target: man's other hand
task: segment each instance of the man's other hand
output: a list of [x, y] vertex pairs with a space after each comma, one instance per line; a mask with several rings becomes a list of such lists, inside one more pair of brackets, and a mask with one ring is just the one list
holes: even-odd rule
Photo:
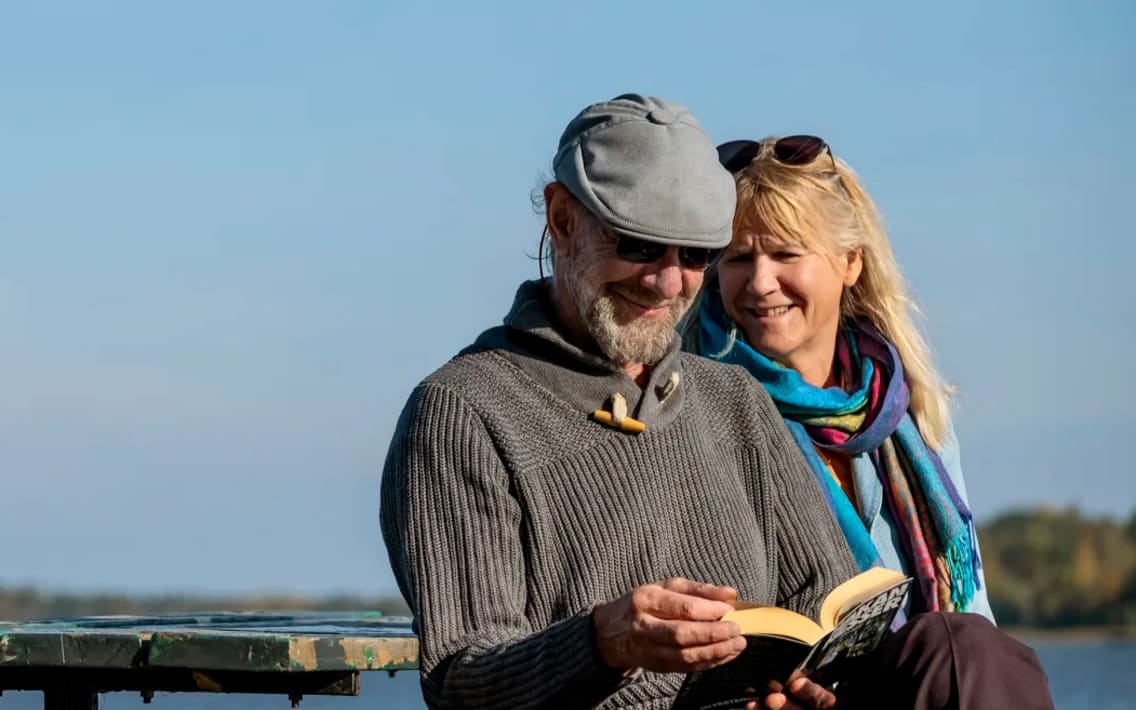
[[832, 691], [804, 677], [794, 674], [784, 691], [771, 693], [765, 697], [761, 706], [755, 701], [746, 704], [746, 710], [830, 710], [836, 707], [837, 700]]

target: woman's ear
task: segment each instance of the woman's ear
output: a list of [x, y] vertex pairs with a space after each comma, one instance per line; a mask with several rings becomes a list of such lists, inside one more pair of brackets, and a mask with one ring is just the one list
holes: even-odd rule
[[856, 284], [862, 272], [863, 267], [862, 248], [857, 247], [845, 253], [845, 263], [843, 283], [846, 288], [849, 288]]

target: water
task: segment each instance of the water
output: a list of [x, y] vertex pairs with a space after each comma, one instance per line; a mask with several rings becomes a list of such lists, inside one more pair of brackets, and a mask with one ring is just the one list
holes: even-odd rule
[[[1056, 707], [1060, 710], [1136, 710], [1136, 641], [1080, 641], [1032, 643], [1048, 673]], [[301, 710], [346, 710], [370, 708], [397, 710], [420, 710], [425, 707], [419, 694], [417, 674], [400, 672], [393, 679], [382, 673], [363, 673], [361, 697], [330, 697], [308, 696], [303, 699]], [[289, 710], [288, 699], [279, 696], [187, 694], [157, 694], [151, 706], [155, 710]], [[39, 693], [5, 693], [0, 700], [0, 710], [37, 710], [43, 706]], [[145, 707], [137, 694], [117, 693], [103, 696], [100, 705], [101, 710], [141, 710]]]

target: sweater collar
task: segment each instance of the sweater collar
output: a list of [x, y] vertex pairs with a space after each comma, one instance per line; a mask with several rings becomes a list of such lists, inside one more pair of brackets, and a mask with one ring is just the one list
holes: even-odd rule
[[521, 284], [502, 327], [488, 330], [478, 338], [476, 345], [498, 350], [531, 377], [573, 408], [590, 415], [595, 410], [611, 410], [613, 394], [620, 393], [626, 402], [628, 415], [644, 423], [649, 431], [667, 425], [681, 410], [684, 394], [682, 365], [677, 334], [673, 337], [664, 357], [650, 369], [648, 383], [642, 390], [623, 369], [595, 351], [584, 348], [566, 339], [565, 332], [548, 297], [547, 289], [538, 281], [528, 281]]

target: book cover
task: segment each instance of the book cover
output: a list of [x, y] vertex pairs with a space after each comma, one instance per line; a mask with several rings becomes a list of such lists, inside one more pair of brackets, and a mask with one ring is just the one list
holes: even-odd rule
[[733, 661], [718, 667], [688, 675], [672, 707], [676, 710], [721, 710], [744, 707], [745, 703], [779, 690], [797, 669], [816, 682], [831, 687], [843, 680], [854, 659], [872, 652], [883, 642], [911, 584], [911, 580], [894, 571], [874, 568], [837, 587], [825, 598], [818, 623], [791, 611], [774, 607], [739, 604], [739, 609], [724, 617], [738, 623], [747, 641], [746, 649]]

